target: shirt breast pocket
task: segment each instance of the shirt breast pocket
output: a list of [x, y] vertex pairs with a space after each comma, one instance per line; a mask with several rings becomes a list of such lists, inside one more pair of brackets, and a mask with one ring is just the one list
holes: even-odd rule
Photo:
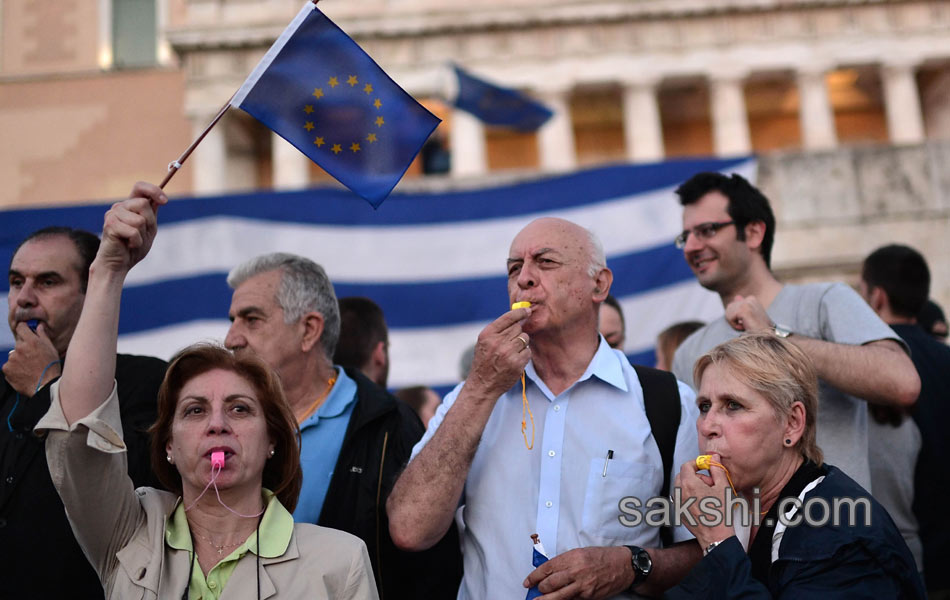
[[584, 502], [582, 527], [584, 533], [592, 539], [604, 544], [629, 540], [633, 537], [633, 530], [621, 523], [619, 518], [622, 514], [619, 507], [622, 499], [629, 496], [637, 496], [644, 505], [660, 486], [662, 481], [660, 468], [653, 465], [612, 459], [608, 461], [606, 477], [604, 474], [604, 459], [591, 459]]

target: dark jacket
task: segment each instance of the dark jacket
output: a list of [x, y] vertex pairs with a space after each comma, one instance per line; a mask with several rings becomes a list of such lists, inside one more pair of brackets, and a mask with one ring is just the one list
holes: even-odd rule
[[[806, 502], [813, 498], [822, 498], [832, 506], [835, 498], [869, 498], [871, 506], [870, 526], [865, 526], [864, 509], [857, 509], [857, 525], [848, 527], [848, 506], [843, 504], [839, 506], [840, 526], [829, 524], [819, 527], [804, 525], [787, 527], [780, 543], [778, 559], [769, 567], [767, 585], [752, 576], [752, 563], [736, 537], [729, 538], [704, 557], [679, 585], [668, 592], [665, 597], [673, 599], [700, 598], [709, 600], [733, 598], [754, 599], [776, 598], [812, 600], [830, 598], [918, 599], [925, 600], [926, 596], [912, 556], [895, 525], [881, 505], [860, 486], [836, 467], [828, 466], [826, 478], [804, 497]], [[815, 507], [810, 514], [820, 518], [821, 510]]]
[[[51, 481], [44, 450], [45, 441], [33, 435], [32, 429], [50, 407], [50, 383], [30, 398], [16, 399], [16, 393], [3, 378], [0, 390], [0, 516], [0, 569], [3, 574], [0, 598], [103, 598], [103, 591], [100, 581], [75, 540], [62, 503]], [[149, 459], [149, 437], [145, 430], [155, 421], [157, 393], [167, 366], [164, 361], [149, 357], [118, 355], [116, 361], [116, 377], [124, 436], [128, 449], [128, 472], [137, 487], [145, 485], [157, 487]]]
[[386, 508], [386, 501], [396, 479], [407, 463], [414, 445], [423, 436], [424, 428], [416, 413], [407, 405], [374, 384], [357, 370], [347, 368], [345, 373], [357, 383], [357, 399], [327, 493], [318, 524], [342, 530], [360, 537], [367, 544], [381, 600], [456, 599], [461, 577], [462, 563], [457, 529], [454, 524], [440, 542], [428, 550], [416, 553], [402, 551], [396, 548], [390, 536]]

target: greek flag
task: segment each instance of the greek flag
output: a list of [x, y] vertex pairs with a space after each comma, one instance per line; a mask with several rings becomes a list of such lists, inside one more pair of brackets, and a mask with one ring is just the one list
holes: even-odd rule
[[[354, 200], [348, 190], [320, 188], [291, 192], [265, 192], [205, 198], [174, 198], [159, 214], [159, 234], [149, 256], [129, 273], [121, 310], [119, 352], [169, 357], [183, 346], [203, 339], [224, 340], [231, 293], [225, 282], [227, 272], [239, 263], [265, 252], [284, 251], [307, 256], [325, 267], [340, 297], [356, 295], [372, 298], [383, 308], [390, 330], [390, 386], [429, 385], [443, 392], [459, 381], [459, 358], [485, 325], [509, 309], [505, 263], [511, 240], [528, 221], [541, 216], [561, 216], [593, 230], [602, 240], [614, 278], [612, 293], [621, 302], [626, 318], [626, 352], [634, 362], [652, 365], [655, 335], [671, 323], [689, 319], [709, 320], [722, 314], [719, 296], [700, 288], [672, 239], [681, 231], [681, 209], [672, 190], [697, 171], [735, 172], [754, 180], [756, 165], [754, 158], [726, 160], [680, 160], [655, 164], [610, 166], [524, 182], [457, 191], [393, 194], [378, 210]], [[65, 224], [99, 232], [107, 204], [95, 206], [0, 211], [0, 260], [9, 265], [14, 248], [29, 233], [44, 226]], [[0, 334], [0, 361], [13, 346], [13, 335], [5, 327]]]

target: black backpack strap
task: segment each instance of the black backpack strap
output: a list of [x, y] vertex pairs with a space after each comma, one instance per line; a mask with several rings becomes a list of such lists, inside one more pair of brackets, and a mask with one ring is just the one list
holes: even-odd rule
[[[639, 379], [643, 392], [646, 415], [661, 456], [663, 476], [661, 497], [670, 496], [670, 475], [673, 465], [676, 436], [680, 422], [681, 415], [680, 398], [677, 380], [672, 373], [638, 365], [633, 365]], [[664, 546], [669, 546], [672, 542], [672, 531], [665, 526], [661, 531], [661, 536]]]

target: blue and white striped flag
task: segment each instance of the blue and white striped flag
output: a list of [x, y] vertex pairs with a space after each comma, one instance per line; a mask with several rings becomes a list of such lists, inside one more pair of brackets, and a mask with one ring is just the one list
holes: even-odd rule
[[[390, 329], [391, 387], [424, 384], [444, 390], [459, 380], [459, 357], [486, 324], [508, 309], [505, 262], [511, 240], [524, 225], [538, 216], [560, 216], [590, 228], [602, 239], [614, 280], [612, 292], [622, 304], [627, 322], [626, 351], [634, 362], [652, 365], [655, 334], [674, 322], [689, 319], [711, 320], [723, 313], [719, 297], [699, 287], [672, 240], [681, 231], [681, 209], [672, 190], [697, 171], [738, 172], [754, 181], [756, 163], [754, 158], [727, 160], [684, 160], [645, 165], [610, 166], [523, 183], [444, 193], [396, 193], [378, 209], [353, 201], [349, 191], [329, 189], [260, 193], [193, 199], [175, 198], [159, 213], [159, 234], [148, 258], [129, 273], [121, 311], [119, 351], [167, 358], [184, 345], [206, 339], [222, 340], [228, 329], [227, 313], [231, 294], [224, 277], [236, 264], [265, 252], [284, 251], [306, 256], [325, 266], [339, 296], [366, 295], [382, 306]], [[100, 232], [106, 205], [62, 208], [0, 211], [0, 260], [8, 265], [16, 245], [31, 231], [50, 225], [70, 225]], [[0, 328], [0, 360], [4, 360], [14, 340], [7, 328]]]

